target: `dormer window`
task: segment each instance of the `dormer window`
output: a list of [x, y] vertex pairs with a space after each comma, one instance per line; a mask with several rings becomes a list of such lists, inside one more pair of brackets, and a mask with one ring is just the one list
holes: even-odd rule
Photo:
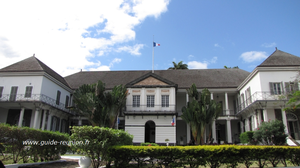
[[140, 95], [133, 95], [133, 105], [131, 106], [136, 107], [140, 107]]
[[163, 101], [161, 103], [162, 107], [169, 107], [169, 95], [162, 95], [161, 101]]

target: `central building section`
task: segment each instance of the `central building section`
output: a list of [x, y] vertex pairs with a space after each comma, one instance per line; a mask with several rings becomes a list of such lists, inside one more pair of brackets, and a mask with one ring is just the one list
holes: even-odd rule
[[149, 142], [161, 144], [165, 144], [165, 139], [169, 139], [170, 144], [176, 144], [176, 118], [177, 114], [176, 109], [176, 96], [177, 84], [167, 80], [153, 73], [149, 73], [131, 82], [126, 85], [129, 94], [127, 98], [125, 114], [125, 130], [134, 136], [133, 141], [136, 144], [145, 142]]

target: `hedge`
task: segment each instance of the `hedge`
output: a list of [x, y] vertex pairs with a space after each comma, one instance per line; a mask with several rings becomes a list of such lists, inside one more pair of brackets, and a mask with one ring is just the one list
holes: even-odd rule
[[[298, 166], [300, 165], [300, 147], [278, 146], [248, 146], [226, 145], [222, 145], [218, 146], [168, 146], [170, 147], [162, 146], [116, 146], [109, 148], [108, 154], [114, 161], [116, 167], [141, 167], [142, 165], [149, 164], [153, 166], [156, 164], [162, 167], [162, 165], [166, 167], [182, 167], [188, 165], [191, 167], [208, 166], [215, 168], [222, 166], [231, 167], [237, 167], [238, 164], [244, 164], [247, 168], [256, 163], [258, 167], [264, 167], [268, 161], [275, 167], [281, 162], [286, 166], [287, 161], [290, 161], [293, 165]], [[129, 164], [130, 160], [136, 162], [136, 164]]]
[[122, 130], [116, 130], [114, 129], [101, 127], [83, 126], [77, 127], [79, 126], [73, 126], [71, 132], [72, 130], [72, 134], [70, 137], [71, 140], [84, 142], [84, 144], [80, 145], [72, 145], [72, 148], [78, 151], [83, 153], [87, 156], [91, 158], [92, 162], [92, 166], [95, 168], [98, 168], [103, 161], [104, 161], [108, 162], [107, 166], [109, 166], [111, 161], [111, 159], [107, 156], [107, 152], [108, 148], [113, 146], [116, 145], [132, 145], [133, 136], [126, 132]]
[[30, 159], [37, 163], [38, 160], [45, 161], [59, 159], [61, 154], [63, 154], [67, 151], [68, 147], [67, 145], [61, 145], [60, 142], [69, 140], [69, 135], [67, 134], [57, 132], [45, 131], [40, 130], [26, 127], [21, 127], [13, 126], [6, 124], [0, 124], [0, 143], [5, 147], [3, 153], [8, 153], [12, 154], [13, 163], [18, 163], [20, 156], [25, 164]]

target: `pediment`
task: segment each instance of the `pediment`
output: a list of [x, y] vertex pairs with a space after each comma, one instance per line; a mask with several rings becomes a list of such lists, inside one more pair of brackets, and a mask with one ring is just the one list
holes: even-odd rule
[[133, 87], [176, 87], [177, 89], [177, 84], [174, 83], [156, 74], [150, 72], [126, 84], [127, 89], [128, 88]]
[[168, 84], [155, 78], [151, 76], [133, 85], [136, 86], [142, 86], [140, 85], [145, 86], [153, 86], [153, 85], [157, 86], [161, 85], [165, 86], [168, 85]]

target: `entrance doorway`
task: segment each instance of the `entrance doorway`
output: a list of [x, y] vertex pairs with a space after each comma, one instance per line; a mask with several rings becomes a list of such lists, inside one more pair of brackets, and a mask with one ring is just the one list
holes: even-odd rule
[[147, 121], [145, 125], [145, 142], [155, 143], [155, 123], [152, 121]]
[[293, 139], [294, 138], [295, 140], [299, 140], [299, 134], [298, 119], [296, 115], [292, 113], [287, 113], [286, 116], [288, 124], [288, 129], [289, 133]]

